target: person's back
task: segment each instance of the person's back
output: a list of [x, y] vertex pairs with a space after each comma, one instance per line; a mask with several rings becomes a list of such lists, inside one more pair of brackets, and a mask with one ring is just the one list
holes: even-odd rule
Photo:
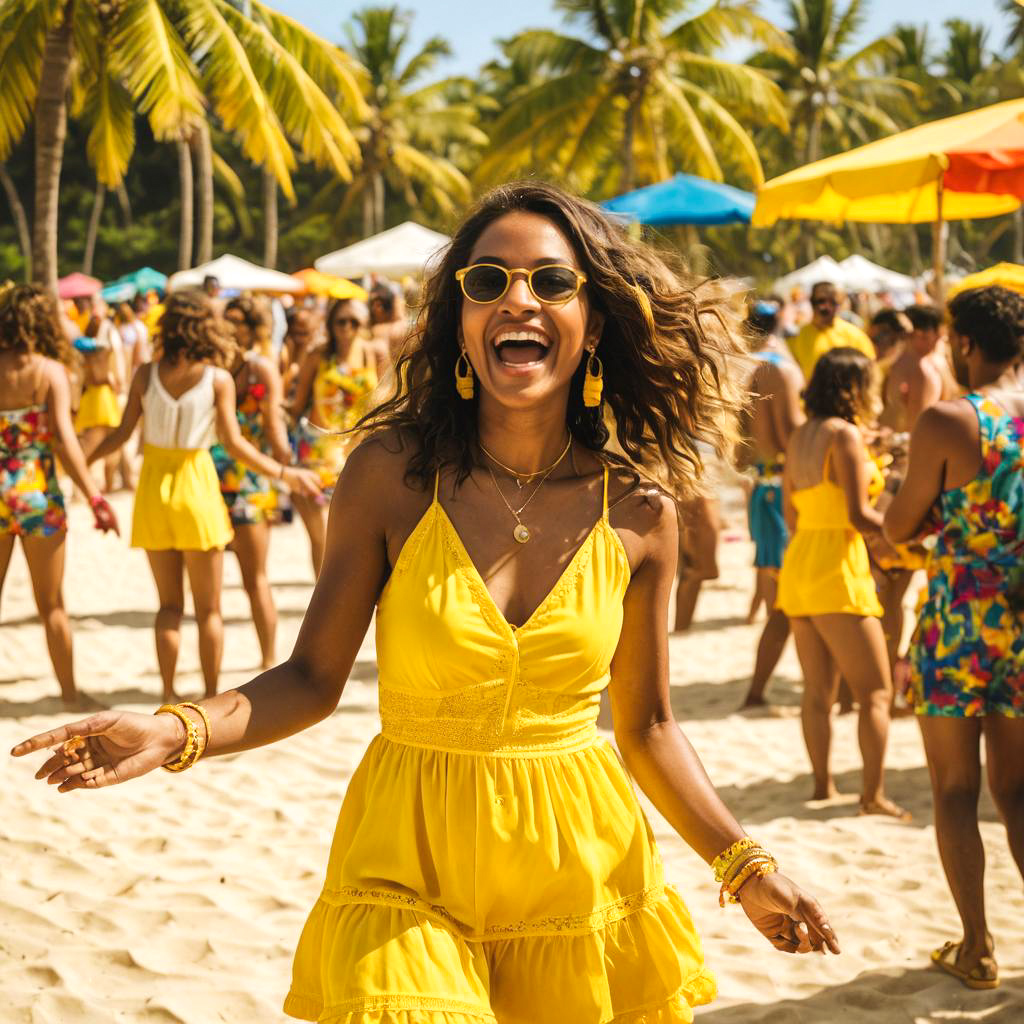
[[214, 386], [214, 367], [206, 363], [184, 358], [173, 361], [166, 358], [147, 364], [143, 369], [147, 376], [142, 402], [144, 412], [143, 425], [143, 440], [146, 445], [164, 449], [196, 450], [209, 448], [216, 439]]
[[941, 334], [941, 315], [935, 307], [917, 306], [905, 310], [913, 329], [902, 350], [888, 369], [883, 388], [883, 409], [879, 422], [897, 435], [909, 432], [923, 410], [933, 405], [943, 397], [944, 382], [937, 355]]

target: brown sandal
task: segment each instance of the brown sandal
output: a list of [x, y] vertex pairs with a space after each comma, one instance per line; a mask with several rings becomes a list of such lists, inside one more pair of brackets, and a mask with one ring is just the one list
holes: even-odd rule
[[931, 961], [935, 966], [954, 977], [967, 987], [974, 990], [989, 990], [999, 987], [998, 969], [995, 959], [990, 955], [982, 956], [975, 966], [968, 971], [956, 965], [956, 960], [963, 943], [950, 941], [931, 953]]

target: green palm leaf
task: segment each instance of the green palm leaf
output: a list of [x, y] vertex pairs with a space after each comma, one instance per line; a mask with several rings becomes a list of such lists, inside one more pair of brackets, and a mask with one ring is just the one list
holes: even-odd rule
[[109, 188], [115, 188], [122, 182], [135, 147], [134, 110], [133, 97], [116, 77], [117, 65], [105, 52], [101, 57], [97, 72], [84, 98], [83, 115], [90, 128], [87, 140], [87, 156], [96, 173], [97, 181]]
[[9, 5], [0, 15], [0, 162], [8, 157], [13, 147], [21, 138], [32, 115], [36, 100], [46, 32], [51, 20], [51, 4], [39, 1], [34, 3], [25, 1]]

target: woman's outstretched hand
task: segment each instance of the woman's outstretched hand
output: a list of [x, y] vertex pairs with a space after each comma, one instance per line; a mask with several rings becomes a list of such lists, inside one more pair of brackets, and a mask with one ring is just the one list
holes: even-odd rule
[[789, 879], [776, 872], [760, 878], [755, 877], [743, 884], [739, 892], [740, 904], [754, 926], [780, 951], [791, 953], [802, 953], [828, 950], [835, 954], [840, 953], [837, 937], [819, 903]]
[[184, 743], [185, 729], [175, 716], [167, 714], [149, 715], [117, 711], [105, 711], [54, 730], [36, 735], [16, 745], [11, 751], [12, 756], [19, 757], [44, 749], [53, 749], [53, 754], [36, 772], [35, 777], [57, 786], [59, 792], [88, 788], [93, 789], [118, 784], [143, 775], [172, 760]]

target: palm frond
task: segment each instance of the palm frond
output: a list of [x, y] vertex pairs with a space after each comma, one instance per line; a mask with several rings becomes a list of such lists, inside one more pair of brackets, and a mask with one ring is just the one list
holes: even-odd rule
[[529, 75], [543, 70], [553, 73], [562, 73], [589, 65], [598, 66], [605, 58], [604, 51], [578, 38], [547, 29], [533, 29], [522, 32], [506, 41], [505, 49], [509, 59], [515, 62]]
[[686, 90], [669, 75], [662, 73], [656, 77], [656, 85], [663, 98], [667, 115], [671, 116], [676, 121], [680, 134], [686, 137], [679, 141], [693, 149], [696, 161], [694, 172], [713, 181], [721, 181], [723, 177], [721, 167], [716, 156], [714, 147], [697, 113], [694, 109]]
[[750, 134], [732, 114], [710, 94], [688, 83], [683, 83], [682, 90], [690, 96], [702, 121], [708, 123], [719, 143], [719, 151], [735, 159], [746, 171], [753, 185], [758, 186], [764, 183], [764, 173], [759, 154]]
[[408, 62], [396, 79], [397, 84], [401, 87], [410, 85], [423, 75], [433, 70], [439, 59], [451, 56], [452, 52], [450, 44], [443, 37], [435, 36], [427, 40], [421, 48]]
[[781, 128], [787, 127], [788, 121], [785, 98], [780, 88], [763, 72], [748, 65], [736, 63], [716, 57], [688, 52], [677, 57], [674, 63], [680, 77], [714, 91], [718, 97], [724, 101], [732, 100], [750, 108], [771, 123]]
[[133, 97], [117, 78], [118, 62], [104, 51], [100, 56], [100, 64], [84, 100], [83, 117], [90, 126], [86, 148], [88, 159], [95, 170], [97, 181], [112, 190], [122, 183], [135, 147], [134, 112]]
[[115, 54], [124, 86], [133, 97], [139, 110], [148, 116], [155, 138], [162, 140], [180, 138], [204, 113], [204, 105], [197, 79], [197, 71], [186, 51], [184, 43], [167, 17], [163, 4], [156, 0], [124, 0], [110, 44], [111, 53]]
[[48, 4], [38, 1], [11, 4], [0, 15], [0, 114], [0, 161], [5, 160], [22, 136], [34, 110], [38, 89], [45, 39], [49, 21]]

